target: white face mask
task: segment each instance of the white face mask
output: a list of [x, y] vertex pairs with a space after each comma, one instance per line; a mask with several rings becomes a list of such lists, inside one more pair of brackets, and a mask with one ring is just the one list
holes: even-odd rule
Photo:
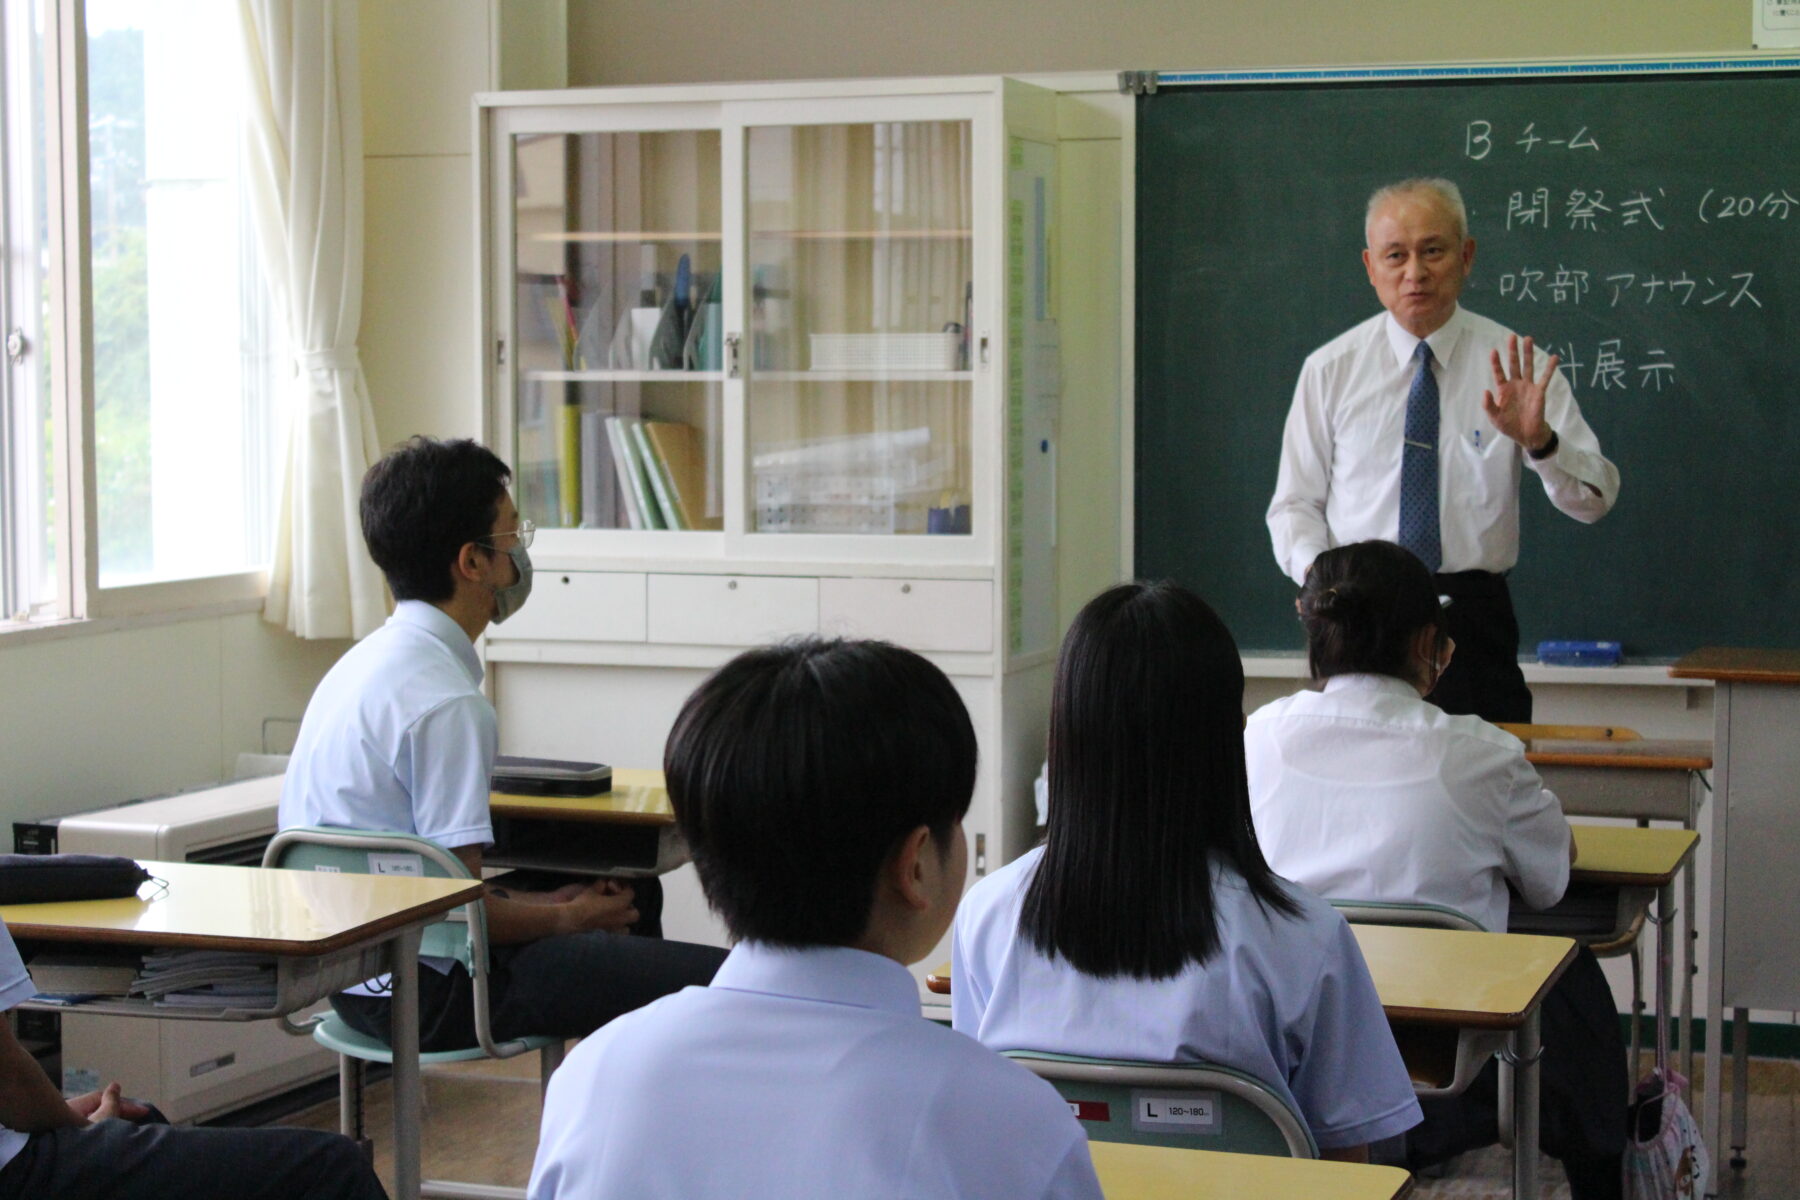
[[527, 549], [515, 546], [505, 551], [515, 566], [517, 578], [513, 584], [494, 589], [495, 613], [492, 619], [495, 624], [501, 623], [520, 609], [529, 597], [532, 587], [533, 570]]

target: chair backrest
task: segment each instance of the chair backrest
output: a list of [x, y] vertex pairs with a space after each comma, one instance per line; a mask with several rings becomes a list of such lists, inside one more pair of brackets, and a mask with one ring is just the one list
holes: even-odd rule
[[1004, 1053], [1055, 1085], [1092, 1140], [1316, 1159], [1319, 1150], [1304, 1120], [1282, 1096], [1260, 1080], [1234, 1069], [1211, 1064], [1167, 1064], [1089, 1058], [1015, 1049]]
[[[266, 868], [317, 870], [362, 874], [401, 874], [467, 879], [471, 876], [461, 858], [426, 838], [400, 832], [371, 832], [337, 827], [307, 826], [283, 829], [269, 842], [261, 865]], [[487, 928], [483, 901], [475, 900], [458, 908], [449, 920], [428, 926], [421, 932], [420, 955], [457, 960], [469, 971], [474, 985], [474, 1022], [478, 1046], [491, 1057], [509, 1057], [529, 1047], [521, 1041], [496, 1043], [492, 1036], [489, 1013]]]
[[1448, 906], [1426, 903], [1410, 903], [1333, 899], [1328, 902], [1343, 915], [1347, 921], [1358, 924], [1407, 926], [1481, 932], [1489, 932], [1478, 921], [1457, 909]]

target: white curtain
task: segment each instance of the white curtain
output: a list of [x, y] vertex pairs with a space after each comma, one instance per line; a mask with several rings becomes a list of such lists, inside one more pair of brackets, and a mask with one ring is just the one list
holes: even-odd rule
[[379, 452], [373, 414], [357, 349], [363, 270], [363, 168], [355, 0], [239, 0], [247, 64], [246, 179], [264, 267], [277, 305], [284, 310], [297, 368], [290, 404], [288, 446], [265, 619], [305, 638], [362, 637], [381, 625], [387, 612], [386, 588], [361, 539], [358, 505], [361, 478]]

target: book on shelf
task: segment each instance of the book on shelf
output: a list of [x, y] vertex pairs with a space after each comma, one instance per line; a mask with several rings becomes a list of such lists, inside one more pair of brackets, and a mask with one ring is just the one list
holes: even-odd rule
[[643, 428], [665, 482], [669, 497], [684, 530], [714, 530], [722, 528], [722, 517], [708, 517], [706, 510], [706, 483], [705, 464], [698, 431], [691, 425], [679, 422], [644, 421]]
[[644, 460], [637, 447], [633, 429], [638, 419], [630, 417], [612, 417], [607, 422], [608, 434], [617, 460], [622, 459], [619, 468], [623, 477], [622, 488], [627, 496], [634, 529], [658, 530], [668, 528], [651, 488]]
[[638, 419], [630, 426], [636, 450], [644, 466], [644, 472], [667, 528], [674, 530], [687, 530], [693, 527], [684, 523], [674, 497], [674, 490], [666, 465], [649, 438], [649, 426], [653, 423]]
[[582, 508], [582, 528], [614, 528], [621, 524], [615, 463], [607, 444], [605, 413], [583, 409], [581, 414]]

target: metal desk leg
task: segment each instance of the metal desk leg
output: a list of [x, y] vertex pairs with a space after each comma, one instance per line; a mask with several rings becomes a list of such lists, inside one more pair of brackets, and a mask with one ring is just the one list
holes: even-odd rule
[[416, 927], [400, 931], [388, 943], [392, 957], [391, 1034], [395, 1150], [394, 1167], [394, 1200], [419, 1200], [421, 1173], [421, 1120], [422, 1102], [419, 1057], [419, 1005], [417, 957], [422, 930]]
[[1743, 1170], [1746, 1164], [1748, 1101], [1748, 1058], [1750, 1013], [1748, 1009], [1734, 1008], [1732, 1012], [1733, 1024], [1732, 1052], [1733, 1056], [1733, 1084], [1731, 1145], [1733, 1153], [1728, 1163], [1733, 1170]]
[[[1671, 1018], [1673, 962], [1674, 887], [1672, 881], [1658, 890], [1657, 901], [1655, 987], [1654, 1001], [1656, 1044], [1659, 1049], [1667, 1048], [1667, 1023]], [[1636, 1075], [1637, 1063], [1634, 1059], [1631, 1072]]]
[[1695, 947], [1697, 935], [1694, 924], [1697, 900], [1697, 883], [1694, 863], [1690, 861], [1683, 871], [1683, 899], [1681, 908], [1680, 961], [1680, 1023], [1677, 1030], [1677, 1045], [1683, 1077], [1691, 1082], [1684, 1090], [1684, 1098], [1692, 1109], [1691, 1081], [1694, 1076], [1694, 1058], [1695, 1050], [1693, 1032], [1694, 1008]]
[[1510, 1072], [1513, 1079], [1512, 1094], [1514, 1138], [1513, 1200], [1537, 1200], [1540, 1115], [1540, 1014], [1535, 1008], [1519, 1028], [1510, 1035], [1508, 1049], [1502, 1056], [1501, 1074], [1503, 1078]]

